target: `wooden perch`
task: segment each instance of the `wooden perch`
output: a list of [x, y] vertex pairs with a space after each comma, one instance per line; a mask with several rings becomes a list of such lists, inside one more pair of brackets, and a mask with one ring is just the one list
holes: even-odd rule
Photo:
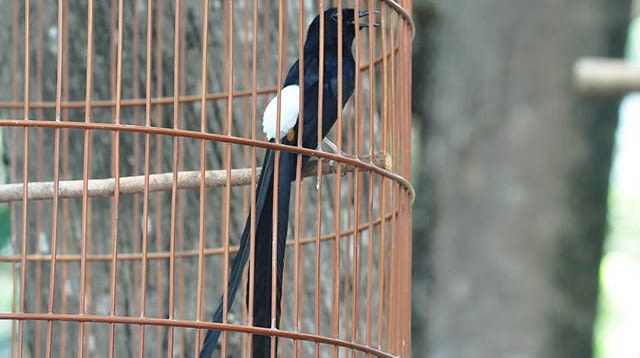
[[631, 63], [627, 61], [615, 59], [597, 58], [584, 58], [577, 61], [574, 67], [574, 81], [579, 92], [586, 95], [609, 96], [623, 95], [631, 92], [640, 90], [640, 65]]
[[[115, 178], [89, 179], [87, 192], [89, 197], [104, 197], [113, 196], [115, 191]], [[28, 200], [51, 200], [54, 196], [54, 182], [34, 182], [28, 184]], [[139, 194], [144, 192], [145, 176], [140, 176], [120, 177], [120, 194]], [[58, 198], [78, 198], [83, 196], [83, 181], [79, 180], [59, 181]], [[149, 192], [172, 190], [173, 172], [149, 175]], [[200, 187], [201, 171], [184, 171], [178, 172], [177, 189], [195, 189]], [[22, 201], [23, 196], [23, 184], [6, 184], [0, 186], [0, 202]], [[225, 186], [227, 179], [226, 170], [207, 170], [205, 174], [205, 184], [206, 188]], [[242, 169], [232, 169], [230, 180], [232, 186], [251, 185], [251, 167]], [[391, 159], [388, 154], [380, 153], [373, 156], [373, 164], [384, 169], [391, 169]], [[302, 177], [317, 176], [317, 160], [311, 160], [302, 171]], [[338, 167], [337, 162], [325, 160], [322, 163], [322, 174], [335, 174]], [[355, 167], [349, 164], [339, 163], [343, 173], [355, 171]], [[369, 156], [364, 156], [359, 159], [365, 162], [369, 162]], [[257, 167], [255, 175], [259, 176], [261, 168]]]

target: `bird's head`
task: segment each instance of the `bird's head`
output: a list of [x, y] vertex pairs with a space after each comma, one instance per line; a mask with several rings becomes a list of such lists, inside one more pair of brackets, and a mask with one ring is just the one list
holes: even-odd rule
[[[325, 50], [337, 49], [341, 41], [344, 48], [350, 48], [355, 37], [356, 31], [370, 26], [369, 20], [365, 17], [369, 15], [367, 10], [362, 10], [357, 13], [351, 8], [342, 8], [342, 17], [338, 8], [333, 7], [324, 11], [324, 44]], [[307, 41], [308, 44], [319, 44], [321, 15], [317, 15], [310, 25], [308, 30]], [[342, 22], [342, 40], [339, 39], [339, 23]], [[372, 26], [378, 26], [374, 23], [371, 23]]]

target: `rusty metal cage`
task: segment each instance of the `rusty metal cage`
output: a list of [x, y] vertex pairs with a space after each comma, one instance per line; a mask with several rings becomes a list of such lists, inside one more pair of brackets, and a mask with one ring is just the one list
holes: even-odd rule
[[[0, 269], [9, 284], [2, 288], [9, 301], [0, 313], [0, 332], [6, 332], [6, 350], [11, 357], [197, 356], [206, 328], [222, 329], [221, 356], [249, 356], [249, 336], [258, 333], [279, 337], [277, 356], [410, 356], [411, 254], [411, 204], [414, 194], [409, 182], [411, 162], [411, 45], [413, 30], [410, 0], [323, 1], [295, 0], [116, 0], [0, 1], [0, 106], [1, 154], [0, 205], [9, 209], [10, 242], [0, 253]], [[261, 136], [259, 120], [268, 100], [278, 93], [285, 71], [301, 53], [309, 21], [329, 6], [369, 9], [381, 26], [357, 32], [353, 50], [357, 62], [356, 89], [329, 136], [336, 142], [340, 153], [271, 143]], [[220, 324], [208, 321], [221, 295], [227, 296], [226, 280], [244, 221], [256, 202], [254, 190], [264, 147], [313, 157], [292, 185], [292, 206], [285, 267], [280, 329], [253, 328], [249, 311], [241, 298]], [[244, 284], [239, 295], [249, 294]]]

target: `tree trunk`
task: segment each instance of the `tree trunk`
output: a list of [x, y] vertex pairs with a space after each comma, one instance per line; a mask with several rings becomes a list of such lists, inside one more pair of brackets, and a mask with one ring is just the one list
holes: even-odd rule
[[[598, 269], [606, 227], [607, 189], [617, 112], [617, 100], [595, 102], [578, 97], [573, 88], [570, 66], [583, 55], [621, 56], [629, 11], [629, 1], [559, 1], [555, 0], [502, 2], [487, 0], [454, 0], [437, 2], [434, 18], [416, 39], [427, 43], [418, 47], [414, 67], [417, 71], [414, 79], [417, 134], [416, 155], [425, 158], [426, 165], [414, 169], [418, 195], [414, 213], [414, 299], [413, 352], [428, 352], [434, 357], [590, 357], [592, 352], [592, 329], [597, 299]], [[424, 12], [416, 11], [418, 19], [427, 17]]]
[[[207, 188], [203, 216], [205, 254], [200, 268], [200, 188], [157, 192], [118, 196], [118, 206], [112, 197], [59, 198], [57, 228], [53, 235], [53, 200], [29, 200], [27, 206], [20, 200], [10, 203], [12, 255], [45, 255], [45, 259], [13, 263], [15, 287], [20, 287], [26, 313], [47, 313], [50, 296], [54, 313], [208, 320], [215, 311], [225, 284], [223, 255], [212, 255], [210, 250], [238, 244], [250, 206], [251, 186]], [[125, 101], [145, 99], [148, 91], [153, 99], [170, 99], [152, 104], [149, 115], [152, 127], [201, 131], [203, 2], [199, 0], [153, 0], [150, 6], [143, 0], [124, 1], [120, 22], [118, 1], [92, 1], [92, 65], [89, 69], [89, 10], [87, 1], [0, 1], [0, 44], [0, 119], [56, 120], [53, 106], [61, 80], [62, 120], [70, 122], [116, 123], [146, 126], [146, 105], [122, 105], [122, 112], [116, 117], [117, 77], [121, 79], [121, 98]], [[381, 181], [360, 170], [356, 197], [354, 173], [324, 177], [321, 192], [314, 177], [303, 181], [300, 193], [299, 237], [311, 244], [300, 246], [299, 296], [294, 298], [294, 245], [287, 248], [280, 329], [315, 333], [316, 316], [321, 320], [321, 335], [332, 335], [333, 312], [342, 312], [338, 322], [341, 340], [366, 337], [368, 317], [354, 315], [358, 327], [352, 329], [351, 312], [356, 309], [377, 312], [391, 303], [380, 294], [364, 304], [368, 291], [362, 282], [359, 291], [351, 289], [356, 272], [371, 289], [386, 290], [372, 279], [392, 274], [380, 270], [389, 259], [381, 256], [391, 235], [392, 224], [384, 232], [373, 227], [358, 233], [359, 262], [353, 263], [353, 236], [343, 240], [323, 240], [316, 245], [315, 236], [333, 237], [338, 222], [340, 233], [354, 232], [353, 227], [363, 228], [365, 220], [375, 222], [379, 213], [391, 213], [393, 189], [380, 192]], [[204, 124], [207, 133], [228, 134], [251, 138], [254, 102], [257, 140], [262, 140], [261, 115], [281, 77], [298, 56], [299, 16], [301, 3], [307, 24], [316, 15], [320, 1], [257, 1], [257, 20], [253, 19], [254, 1], [209, 1], [206, 82], [208, 96]], [[148, 137], [122, 128], [118, 131], [59, 129], [59, 155], [55, 156], [56, 131], [50, 128], [0, 127], [0, 183], [22, 183], [25, 173], [29, 182], [53, 181], [55, 165], [59, 168], [59, 180], [103, 179], [114, 177], [117, 166], [120, 177], [143, 175], [148, 162], [149, 174], [201, 170], [201, 139], [153, 134]], [[85, 356], [102, 357], [113, 351], [116, 356], [194, 356], [205, 332], [192, 329], [101, 323], [53, 322], [53, 335], [49, 339], [47, 322], [27, 320], [23, 324], [24, 355], [39, 357], [45, 354], [49, 340], [55, 356], [75, 356], [82, 346]], [[360, 155], [367, 153], [364, 145], [384, 151], [382, 134], [375, 141], [355, 148], [349, 133], [365, 138], [383, 128], [382, 97], [378, 96], [373, 107], [362, 112], [362, 118], [376, 117], [376, 123], [366, 120], [354, 128], [353, 99], [343, 117], [343, 151]], [[265, 150], [257, 147], [255, 160], [250, 146], [207, 140], [205, 146], [206, 170], [226, 170], [226, 152], [230, 150], [230, 168], [248, 168], [261, 163]], [[238, 357], [247, 345], [248, 334], [227, 332], [227, 356]], [[363, 75], [362, 103], [387, 81], [380, 70], [373, 71], [381, 75]], [[244, 292], [240, 292], [228, 317], [228, 323], [248, 324]], [[150, 53], [150, 83], [147, 90], [147, 15], [152, 14]], [[398, 27], [388, 11], [385, 38], [398, 40]], [[279, 69], [279, 8], [283, 9], [283, 61]], [[232, 59], [234, 100], [227, 102], [228, 72]], [[279, 348], [283, 357], [293, 350], [293, 340], [280, 339]], [[312, 356], [317, 345], [300, 342], [300, 356]], [[389, 350], [386, 335], [366, 343]], [[368, 38], [362, 37], [362, 64], [371, 60], [366, 49]], [[27, 114], [23, 113], [25, 78], [29, 78]], [[331, 345], [318, 345], [322, 357], [332, 353]], [[253, 85], [259, 90], [254, 101], [252, 96], [238, 96], [238, 91], [251, 93]], [[340, 289], [340, 306], [333, 305], [334, 286]], [[55, 247], [57, 257], [54, 276], [49, 257]], [[298, 327], [293, 324], [296, 300], [300, 303]], [[294, 239], [294, 214], [291, 208], [289, 239]], [[370, 332], [378, 332], [382, 317], [368, 327]], [[58, 5], [62, 5], [63, 25], [58, 27]], [[256, 47], [255, 82], [252, 75], [254, 43]], [[25, 41], [25, 20], [29, 19], [29, 42]], [[377, 199], [385, 197], [386, 208], [381, 210]], [[396, 74], [401, 72], [385, 64], [385, 71]], [[51, 108], [41, 109], [34, 103], [47, 102]], [[173, 99], [178, 94], [183, 98], [175, 109]], [[57, 66], [59, 52], [63, 61], [61, 72]], [[335, 198], [345, 205], [337, 212]], [[358, 208], [354, 197], [369, 207]], [[92, 107], [85, 112], [87, 93]], [[86, 88], [88, 73], [92, 79], [91, 88]], [[394, 58], [400, 69], [402, 55]], [[71, 109], [69, 101], [81, 104]], [[31, 64], [26, 74], [24, 62]], [[12, 310], [21, 311], [20, 302]], [[181, 21], [176, 32], [176, 17]]]

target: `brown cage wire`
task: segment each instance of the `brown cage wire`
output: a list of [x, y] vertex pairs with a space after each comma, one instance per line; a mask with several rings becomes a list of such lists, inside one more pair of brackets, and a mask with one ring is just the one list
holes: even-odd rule
[[[0, 353], [13, 357], [197, 356], [206, 328], [222, 329], [220, 356], [248, 356], [250, 334], [261, 333], [279, 337], [277, 356], [410, 356], [411, 256], [411, 99], [411, 0], [326, 1], [190, 0], [93, 0], [23, 1], [0, 0], [0, 87], [1, 154], [0, 205], [9, 211], [10, 243], [0, 251], [0, 282], [5, 282], [0, 299]], [[268, 100], [277, 94], [286, 70], [300, 54], [310, 19], [330, 6], [369, 9], [381, 26], [358, 31], [353, 49], [357, 64], [356, 89], [329, 136], [339, 146], [341, 153], [270, 143], [261, 135], [260, 118]], [[279, 330], [253, 327], [243, 298], [238, 298], [222, 324], [208, 321], [221, 295], [226, 295], [226, 278], [246, 217], [255, 203], [254, 189], [264, 147], [313, 157], [292, 186], [291, 216], [284, 273], [281, 323]], [[247, 294], [244, 283], [238, 296]]]

